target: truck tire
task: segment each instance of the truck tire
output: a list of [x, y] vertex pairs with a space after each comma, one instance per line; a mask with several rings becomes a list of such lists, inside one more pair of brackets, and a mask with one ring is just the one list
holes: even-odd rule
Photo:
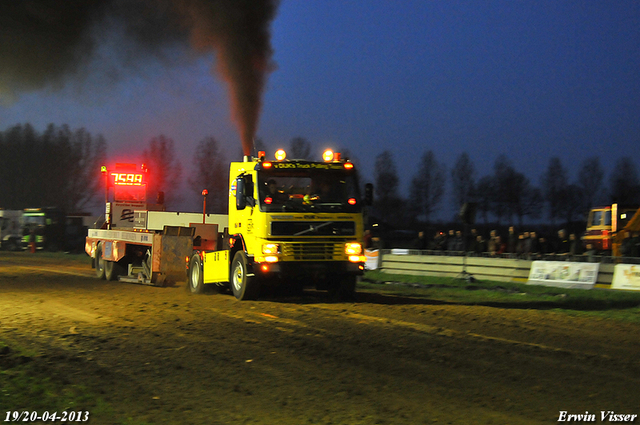
[[255, 277], [248, 272], [248, 260], [246, 254], [240, 251], [235, 254], [233, 259], [231, 268], [230, 285], [234, 295], [239, 300], [249, 300], [256, 299], [259, 294], [259, 283]]
[[95, 263], [96, 277], [103, 280], [106, 278], [105, 273], [105, 261], [102, 257], [102, 245], [98, 244], [96, 248], [95, 255]]
[[105, 279], [109, 281], [114, 281], [118, 279], [118, 276], [124, 275], [124, 267], [118, 262], [111, 261], [107, 260], [104, 260], [104, 271]]
[[356, 288], [357, 276], [355, 275], [344, 275], [335, 277], [337, 278], [329, 283], [329, 292], [332, 298], [335, 298], [341, 301], [355, 301], [355, 292]]
[[189, 292], [195, 294], [200, 294], [204, 292], [203, 274], [202, 261], [199, 254], [194, 254], [191, 259], [189, 265], [189, 271], [187, 283], [186, 287]]

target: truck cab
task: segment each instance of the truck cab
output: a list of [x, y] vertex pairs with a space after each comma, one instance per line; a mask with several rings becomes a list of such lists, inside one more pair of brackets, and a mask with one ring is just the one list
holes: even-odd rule
[[252, 299], [257, 297], [261, 286], [275, 284], [298, 287], [310, 281], [318, 288], [336, 292], [341, 298], [353, 297], [357, 276], [363, 274], [365, 257], [362, 244], [364, 203], [360, 196], [357, 173], [354, 164], [333, 153], [325, 153], [324, 161], [287, 160], [284, 151], [277, 151], [275, 160], [266, 160], [263, 152], [255, 159], [246, 158], [244, 162], [232, 162], [230, 166], [229, 188], [228, 243], [224, 250], [197, 252], [190, 263], [189, 285], [193, 292], [198, 292], [204, 283], [228, 284], [238, 299]]
[[31, 240], [35, 241], [37, 250], [43, 250], [56, 251], [64, 248], [66, 219], [64, 213], [61, 209], [53, 207], [47, 207], [43, 208], [27, 208], [23, 212], [22, 246], [27, 249]]
[[637, 207], [623, 207], [613, 203], [612, 205], [595, 207], [590, 210], [587, 221], [587, 227], [583, 239], [583, 245], [585, 249], [591, 248], [599, 253], [607, 254], [611, 254], [613, 246], [614, 237], [618, 231], [624, 228], [627, 223], [638, 209]]

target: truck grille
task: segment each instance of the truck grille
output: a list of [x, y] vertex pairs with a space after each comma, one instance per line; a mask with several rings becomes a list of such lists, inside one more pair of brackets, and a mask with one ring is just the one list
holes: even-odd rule
[[295, 260], [313, 261], [337, 259], [343, 252], [344, 248], [344, 244], [324, 243], [287, 243], [282, 245], [282, 253], [284, 257], [291, 257]]
[[271, 236], [354, 236], [356, 233], [356, 226], [354, 221], [273, 221], [271, 224]]

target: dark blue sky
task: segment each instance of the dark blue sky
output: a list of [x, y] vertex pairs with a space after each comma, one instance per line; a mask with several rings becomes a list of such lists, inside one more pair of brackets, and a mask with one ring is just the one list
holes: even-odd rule
[[[612, 1], [400, 1], [284, 0], [272, 25], [272, 43], [277, 67], [269, 76], [258, 133], [273, 149], [287, 145], [291, 137], [304, 136], [320, 151], [325, 147], [346, 147], [355, 154], [358, 165], [371, 177], [375, 156], [386, 149], [393, 151], [403, 187], [408, 185], [419, 164], [420, 155], [430, 149], [449, 169], [461, 153], [468, 152], [477, 169], [476, 178], [489, 173], [497, 155], [504, 154], [537, 185], [540, 175], [553, 155], [561, 158], [573, 181], [581, 160], [598, 155], [608, 176], [616, 160], [627, 154], [635, 158], [640, 143], [640, 2], [634, 0]], [[62, 88], [23, 93], [12, 103], [0, 104], [0, 128], [29, 121], [42, 131], [48, 122], [86, 128], [107, 138], [110, 158], [122, 160], [141, 152], [150, 138], [163, 133], [176, 141], [185, 170], [199, 140], [210, 134], [226, 144], [229, 158], [237, 156], [241, 146], [236, 129], [231, 122], [226, 88], [210, 70], [215, 60], [212, 56], [189, 57], [168, 49], [166, 65], [155, 59], [129, 66], [114, 65], [106, 71], [101, 61], [92, 63], [96, 71], [81, 81], [70, 77]], [[111, 56], [108, 44], [100, 50], [103, 59]], [[117, 70], [118, 78], [108, 78]]]

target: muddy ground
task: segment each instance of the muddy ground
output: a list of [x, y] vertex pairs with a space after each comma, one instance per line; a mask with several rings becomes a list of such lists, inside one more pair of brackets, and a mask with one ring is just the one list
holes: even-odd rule
[[356, 303], [334, 302], [323, 293], [309, 290], [302, 295], [238, 302], [229, 294], [188, 295], [182, 286], [163, 288], [94, 279], [89, 264], [40, 257], [34, 267], [34, 256], [24, 253], [0, 253], [0, 341], [32, 348], [39, 353], [38, 360], [56, 376], [66, 376], [69, 384], [82, 384], [113, 406], [115, 414], [91, 417], [90, 423], [209, 424], [530, 424], [557, 423], [560, 411], [598, 413], [605, 410], [640, 414], [640, 325], [600, 319], [573, 317], [551, 311], [458, 305], [369, 293], [359, 295]]

